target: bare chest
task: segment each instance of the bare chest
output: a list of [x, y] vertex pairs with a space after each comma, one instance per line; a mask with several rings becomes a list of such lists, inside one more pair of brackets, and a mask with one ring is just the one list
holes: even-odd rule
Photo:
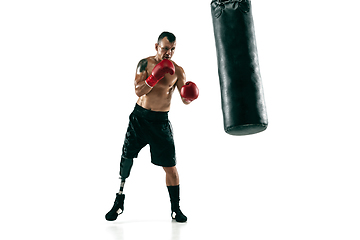
[[[173, 88], [176, 83], [177, 79], [177, 77], [176, 73], [172, 75], [168, 74], [164, 74], [166, 75], [154, 86], [154, 89], [160, 89], [160, 88], [164, 90]], [[148, 76], [150, 76], [153, 67], [149, 69], [150, 71], [148, 71]]]

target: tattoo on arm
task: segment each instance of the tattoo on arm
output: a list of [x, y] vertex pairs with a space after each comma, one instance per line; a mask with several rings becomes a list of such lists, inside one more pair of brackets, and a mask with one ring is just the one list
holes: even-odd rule
[[148, 63], [147, 59], [142, 59], [138, 64], [137, 69], [137, 73], [141, 73], [141, 72], [145, 71]]

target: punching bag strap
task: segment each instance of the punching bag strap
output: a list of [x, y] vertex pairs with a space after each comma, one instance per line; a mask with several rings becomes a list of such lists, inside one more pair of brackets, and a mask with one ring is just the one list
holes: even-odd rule
[[231, 4], [232, 8], [236, 9], [240, 7], [240, 8], [244, 13], [248, 13], [250, 10], [250, 0], [213, 0], [211, 4], [212, 4], [215, 9], [215, 17], [218, 18], [220, 17], [222, 13], [225, 8], [225, 4]]
[[243, 2], [247, 2], [247, 0], [213, 0], [213, 2], [223, 3], [234, 2], [239, 2], [239, 3]]

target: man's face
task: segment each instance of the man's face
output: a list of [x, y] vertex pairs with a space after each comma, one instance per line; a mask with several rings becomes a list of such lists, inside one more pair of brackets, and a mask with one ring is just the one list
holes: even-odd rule
[[169, 61], [172, 57], [175, 51], [176, 43], [176, 41], [170, 43], [166, 36], [165, 38], [163, 38], [159, 44], [157, 42], [155, 45], [157, 52], [157, 57], [160, 59], [158, 60], [169, 59]]

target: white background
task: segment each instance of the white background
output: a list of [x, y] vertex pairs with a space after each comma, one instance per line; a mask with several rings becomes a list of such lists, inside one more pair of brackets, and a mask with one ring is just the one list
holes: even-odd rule
[[[250, 136], [236, 137], [225, 134], [223, 130], [215, 47], [209, 1], [164, 1], [96, 1], [64, 0], [59, 1], [1, 1], [0, 6], [0, 165], [0, 199], [1, 239], [210, 239], [311, 239], [360, 239], [359, 148], [359, 41], [358, 24], [360, 20], [357, 1], [252, 1], [253, 13], [261, 72], [270, 127], [264, 132]], [[105, 222], [104, 215], [111, 207], [119, 186], [118, 173], [122, 145], [130, 114], [137, 98], [134, 92], [133, 80], [139, 59], [155, 54], [154, 45], [159, 34], [165, 30], [173, 32], [177, 37], [177, 48], [173, 60], [185, 69], [187, 80], [196, 82], [200, 90], [200, 98], [188, 106], [183, 105], [178, 94], [174, 94], [170, 116], [174, 130], [181, 185], [181, 207], [190, 220], [185, 224], [172, 223], [170, 219], [170, 206], [163, 170], [151, 164], [148, 146], [140, 153], [125, 187], [125, 211], [116, 222]]]

